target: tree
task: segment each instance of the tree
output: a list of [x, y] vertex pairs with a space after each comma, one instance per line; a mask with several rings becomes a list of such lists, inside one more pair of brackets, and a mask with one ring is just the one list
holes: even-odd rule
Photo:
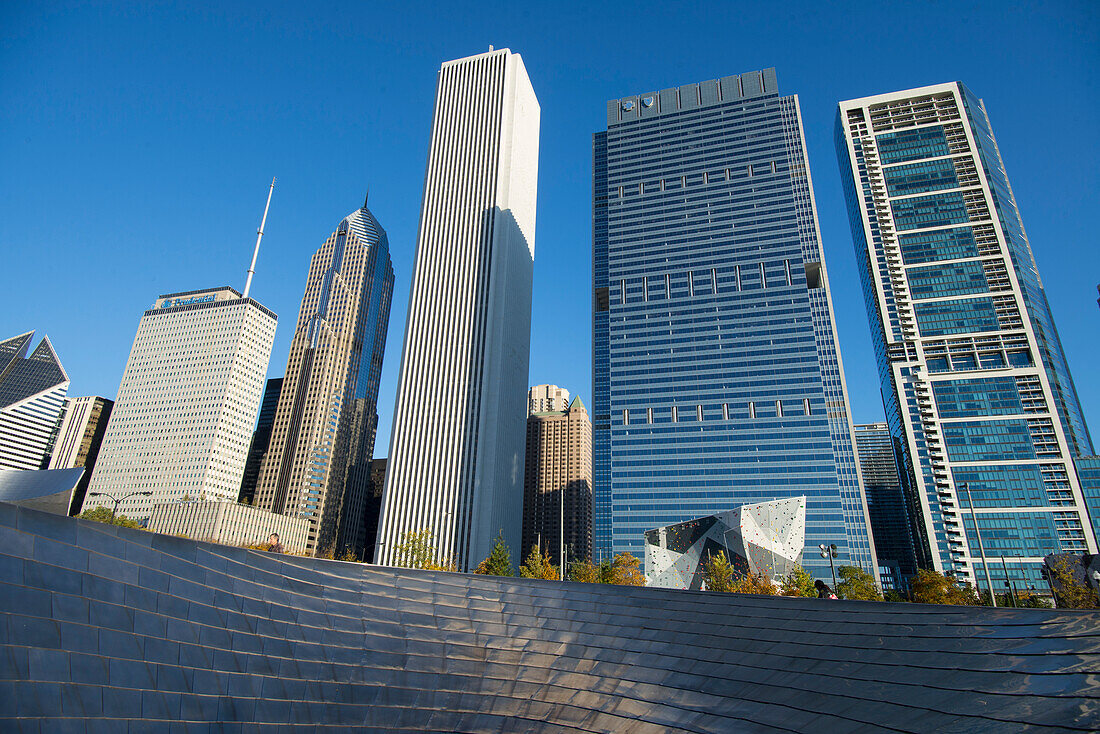
[[919, 603], [954, 605], [979, 605], [978, 597], [973, 587], [966, 583], [960, 586], [954, 579], [927, 569], [920, 569], [911, 583], [911, 590], [913, 601]]
[[762, 574], [758, 574], [746, 573], [738, 578], [729, 591], [736, 593], [766, 595], [777, 595], [777, 589], [766, 575]]
[[716, 554], [709, 555], [703, 566], [703, 575], [707, 590], [719, 592], [731, 592], [736, 582], [734, 570], [723, 550]]
[[520, 576], [526, 578], [532, 578], [548, 580], [560, 580], [559, 569], [551, 563], [550, 557], [539, 552], [538, 548], [532, 546], [531, 552], [525, 562], [520, 568]]
[[600, 568], [595, 565], [588, 559], [583, 559], [569, 564], [568, 575], [568, 580], [576, 582], [587, 583], [600, 583]]
[[785, 596], [814, 598], [817, 597], [817, 591], [814, 585], [814, 578], [809, 574], [799, 565], [795, 565], [781, 583], [779, 595]]
[[640, 586], [645, 586], [645, 577], [638, 569], [640, 563], [639, 559], [629, 553], [621, 553], [616, 555], [610, 567], [609, 580], [604, 582], [617, 585]]
[[883, 598], [872, 575], [861, 568], [853, 566], [841, 566], [837, 571], [839, 578], [836, 591], [841, 598], [851, 600], [882, 601]]
[[395, 557], [395, 565], [410, 568], [429, 570], [449, 571], [454, 572], [457, 567], [453, 559], [442, 563], [436, 560], [434, 538], [432, 531], [426, 528], [419, 531], [407, 531], [402, 534], [401, 543], [394, 547]]
[[83, 511], [79, 516], [79, 518], [108, 524], [112, 524], [128, 528], [143, 529], [143, 526], [137, 521], [120, 514], [113, 514], [109, 508], [103, 506], [99, 506], [94, 508]]
[[476, 574], [500, 576], [514, 576], [509, 548], [504, 541], [501, 530], [498, 534], [495, 544], [488, 557], [481, 561], [475, 570]]
[[1093, 609], [1100, 606], [1096, 591], [1081, 580], [1072, 570], [1070, 557], [1066, 555], [1054, 556], [1048, 567], [1052, 580], [1052, 585], [1056, 593], [1056, 605], [1061, 608]]

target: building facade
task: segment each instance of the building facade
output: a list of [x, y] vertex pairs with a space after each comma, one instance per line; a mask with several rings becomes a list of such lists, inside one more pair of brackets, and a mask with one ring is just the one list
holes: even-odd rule
[[256, 488], [262, 463], [268, 449], [277, 406], [284, 378], [271, 378], [267, 380], [256, 424], [249, 447], [238, 498], [238, 501], [247, 504], [254, 504]]
[[255, 505], [280, 514], [309, 519], [308, 552], [364, 555], [369, 474], [377, 426], [377, 399], [394, 279], [386, 233], [365, 204], [346, 217], [313, 255], [267, 448], [257, 484]]
[[[431, 139], [387, 471], [376, 558], [388, 565], [405, 532], [432, 531], [439, 560], [455, 559], [459, 570], [470, 570], [487, 555], [500, 531], [512, 549], [519, 547], [522, 514], [525, 404], [529, 358], [540, 109], [521, 57], [504, 49], [444, 63], [438, 75]], [[448, 401], [438, 401], [441, 388]]]
[[907, 579], [915, 575], [917, 571], [912, 524], [909, 514], [906, 493], [907, 485], [903, 485], [898, 456], [900, 449], [885, 422], [869, 424], [858, 424], [854, 426], [855, 443], [863, 480], [872, 532], [883, 589], [901, 590], [907, 588]]
[[69, 514], [75, 515], [80, 513], [110, 416], [115, 401], [97, 396], [66, 398], [64, 410], [48, 469], [86, 468], [84, 473], [74, 490]]
[[569, 391], [554, 385], [539, 385], [530, 388], [528, 392], [528, 415], [545, 412], [566, 411], [571, 403]]
[[272, 534], [277, 534], [286, 553], [303, 554], [306, 550], [310, 522], [305, 518], [278, 514], [235, 502], [215, 501], [189, 501], [160, 504], [153, 507], [147, 529], [157, 533], [182, 536], [193, 540], [238, 546], [244, 545], [266, 547]]
[[1003, 587], [1006, 573], [1013, 581], [1040, 584], [1039, 568], [1045, 555], [1062, 551], [1097, 551], [1072, 457], [1092, 453], [1092, 446], [1049, 307], [984, 104], [961, 83], [948, 83], [839, 103], [836, 142], [890, 431], [902, 447], [903, 471], [914, 485], [910, 510], [916, 521], [916, 552], [921, 565], [987, 586], [975, 525], [976, 517], [994, 585]]
[[[607, 106], [607, 130], [594, 135], [594, 311], [593, 384], [595, 540], [597, 560], [625, 550], [640, 555], [647, 530], [722, 512], [743, 504], [807, 496], [806, 544], [837, 544], [841, 563], [876, 569], [854, 445], [797, 97], [779, 95], [774, 69], [611, 100]], [[830, 577], [829, 566], [815, 552], [806, 554], [807, 570], [824, 580]]]
[[121, 502], [117, 511], [139, 521], [148, 519], [155, 505], [186, 499], [236, 501], [267, 371], [278, 317], [252, 298], [243, 298], [234, 288], [223, 287], [161, 295], [140, 321], [84, 502], [84, 510], [98, 506], [114, 507], [113, 499], [133, 495]]
[[528, 416], [524, 485], [522, 537], [520, 559], [526, 559], [532, 548], [538, 547], [556, 563], [591, 558], [592, 542], [592, 463], [591, 423], [587, 410], [577, 396], [565, 409], [537, 412]]
[[746, 505], [721, 513], [647, 531], [644, 564], [647, 586], [693, 590], [704, 589], [706, 561], [711, 557], [724, 553], [738, 575], [748, 574], [767, 577], [772, 583], [780, 583], [802, 562], [805, 545], [806, 515], [807, 502], [805, 496]]
[[52, 450], [70, 381], [56, 354], [48, 337], [44, 337], [30, 355], [26, 356], [34, 335], [33, 331], [0, 342], [0, 469], [38, 470], [46, 467]]

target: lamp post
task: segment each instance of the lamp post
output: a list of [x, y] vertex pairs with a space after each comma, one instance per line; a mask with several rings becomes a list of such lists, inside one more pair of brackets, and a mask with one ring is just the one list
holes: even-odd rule
[[819, 547], [822, 558], [828, 558], [830, 562], [830, 567], [832, 576], [834, 593], [836, 590], [836, 586], [837, 584], [834, 563], [833, 559], [837, 557], [837, 548], [836, 544], [820, 544]]
[[111, 523], [113, 525], [119, 504], [126, 499], [135, 496], [153, 496], [153, 491], [136, 491], [123, 496], [119, 498], [109, 493], [103, 492], [93, 492], [88, 495], [92, 497], [99, 496], [105, 496], [112, 500], [114, 504], [111, 514]]
[[[977, 519], [968, 482], [963, 482], [962, 486], [965, 490], [967, 495], [972, 519], [975, 527], [976, 538], [978, 543], [980, 555], [983, 564], [983, 568], [986, 578], [991, 597], [991, 603], [993, 607], [997, 606], [995, 596], [988, 565]], [[965, 525], [964, 527], [964, 536], [965, 534]]]

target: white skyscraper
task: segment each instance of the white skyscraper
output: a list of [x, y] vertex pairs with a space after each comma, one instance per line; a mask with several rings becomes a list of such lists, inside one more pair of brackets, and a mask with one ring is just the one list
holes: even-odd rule
[[540, 110], [520, 56], [503, 49], [444, 63], [439, 73], [417, 248], [376, 555], [381, 564], [394, 563], [394, 549], [406, 531], [431, 530], [439, 559], [455, 559], [461, 571], [471, 568], [487, 555], [499, 530], [514, 551], [520, 544], [525, 444], [525, 431]]
[[184, 498], [236, 501], [264, 385], [276, 327], [276, 314], [227, 286], [212, 289], [162, 295], [141, 319], [91, 481], [84, 508], [114, 504], [105, 494], [120, 498], [135, 492], [152, 492], [123, 500], [119, 512], [135, 519], [148, 518], [154, 505]]

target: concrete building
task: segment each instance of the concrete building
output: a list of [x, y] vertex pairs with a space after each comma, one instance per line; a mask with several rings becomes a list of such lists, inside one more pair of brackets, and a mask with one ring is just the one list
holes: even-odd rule
[[[913, 486], [909, 511], [914, 519], [918, 563], [987, 588], [1003, 589], [1006, 576], [1018, 586], [1043, 585], [1040, 570], [1045, 555], [1060, 552], [1098, 552], [1072, 457], [1094, 452], [1062, 347], [984, 103], [960, 82], [953, 82], [841, 102], [837, 116], [836, 143], [890, 432], [900, 444], [902, 469]], [[982, 567], [982, 544], [989, 564]]]
[[70, 381], [56, 354], [48, 337], [44, 337], [29, 357], [25, 356], [34, 336], [32, 331], [0, 342], [0, 469], [38, 470], [46, 467], [52, 450], [66, 394]]
[[267, 545], [270, 534], [277, 534], [285, 552], [301, 554], [307, 550], [309, 522], [306, 518], [282, 515], [234, 502], [218, 501], [187, 501], [154, 505], [149, 520], [148, 529], [153, 532], [227, 545]]
[[[592, 464], [591, 423], [587, 410], [578, 396], [565, 409], [532, 413], [527, 420], [527, 440], [525, 466], [521, 562], [537, 544], [556, 564], [577, 559], [592, 559]], [[561, 550], [563, 540], [565, 545], [564, 557]]]
[[253, 504], [260, 470], [269, 445], [276, 410], [284, 378], [272, 378], [267, 381], [256, 424], [249, 447], [238, 500], [246, 504]]
[[[774, 68], [610, 100], [606, 108], [606, 129], [594, 135], [593, 450], [596, 554], [643, 553], [646, 531], [723, 512], [735, 506], [807, 496], [806, 545], [837, 544], [840, 564], [877, 571], [855, 451], [847, 396], [797, 95], [781, 95]], [[829, 564], [815, 551], [805, 553], [806, 570], [823, 581], [831, 578]]]
[[98, 396], [83, 396], [66, 399], [63, 415], [48, 469], [86, 468], [74, 491], [69, 514], [76, 515], [80, 512], [114, 403], [114, 401]]
[[883, 423], [857, 424], [854, 428], [857, 455], [861, 469], [871, 526], [883, 589], [904, 589], [908, 579], [917, 573], [911, 518], [907, 510], [906, 485], [902, 484], [903, 476], [899, 468], [897, 443], [890, 433], [888, 425]]
[[504, 49], [444, 63], [438, 74], [432, 133], [417, 242], [416, 268], [413, 277], [396, 402], [376, 557], [389, 564], [404, 532], [431, 530], [439, 559], [455, 559], [460, 570], [470, 570], [487, 555], [499, 530], [513, 549], [520, 545], [523, 488], [524, 430], [529, 354], [540, 109], [520, 56]]
[[528, 392], [528, 415], [536, 413], [563, 411], [568, 409], [570, 402], [570, 392], [555, 385], [539, 385], [530, 388]]
[[148, 519], [155, 505], [189, 499], [236, 501], [261, 397], [276, 328], [276, 315], [251, 298], [246, 298], [229, 286], [161, 295], [142, 315], [83, 506], [114, 506], [112, 499], [144, 491], [121, 502], [117, 511], [138, 521]]
[[377, 397], [387, 332], [394, 277], [386, 232], [365, 205], [346, 216], [313, 255], [265, 455], [256, 488], [254, 505], [282, 515], [309, 519], [308, 552], [364, 555], [370, 468], [377, 426]]

